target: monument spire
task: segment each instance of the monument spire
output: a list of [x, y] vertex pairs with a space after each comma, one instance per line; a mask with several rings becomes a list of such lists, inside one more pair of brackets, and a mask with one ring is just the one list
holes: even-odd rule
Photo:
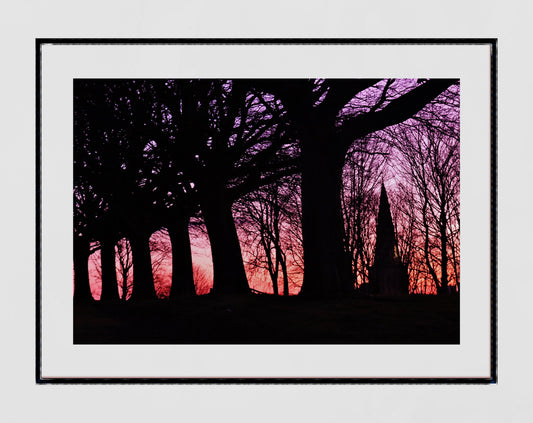
[[376, 229], [376, 241], [374, 259], [374, 263], [370, 271], [370, 291], [375, 294], [395, 295], [408, 294], [408, 280], [406, 266], [402, 263], [398, 253], [398, 247], [387, 192], [382, 181], [381, 188], [380, 201]]

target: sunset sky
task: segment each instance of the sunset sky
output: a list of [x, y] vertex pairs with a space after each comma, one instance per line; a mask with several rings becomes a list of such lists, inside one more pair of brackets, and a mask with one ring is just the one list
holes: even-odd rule
[[[127, 204], [142, 212], [132, 217], [144, 221], [159, 208], [183, 207], [197, 189], [195, 180], [223, 168], [234, 168], [224, 180], [228, 190], [246, 184], [248, 176], [236, 176], [243, 167], [252, 176], [256, 169], [268, 165], [254, 160], [273, 147], [277, 136], [282, 140], [271, 160], [289, 163], [300, 154], [298, 142], [288, 122], [286, 105], [269, 92], [247, 91], [241, 101], [242, 114], [230, 117], [235, 86], [232, 80], [189, 81], [185, 80], [78, 80], [76, 101], [79, 121], [76, 131], [77, 201], [87, 202], [94, 213], [103, 213], [104, 221]], [[377, 207], [381, 183], [386, 183], [398, 242], [398, 250], [410, 268], [411, 293], [435, 293], [434, 280], [444, 274], [437, 262], [447, 260], [447, 284], [456, 285], [459, 277], [459, 85], [457, 81], [434, 101], [428, 104], [414, 117], [350, 141], [343, 170], [340, 198], [345, 227], [344, 248], [351, 256], [356, 288], [367, 283], [373, 256]], [[299, 293], [303, 278], [301, 231], [301, 195], [299, 182], [277, 177], [275, 198], [270, 198], [269, 185], [241, 194], [232, 210], [249, 287], [260, 292], [273, 292], [272, 281], [266, 269], [278, 253], [276, 249], [266, 254], [267, 242], [256, 234], [259, 230], [256, 213], [263, 213], [261, 226], [277, 222], [286, 256], [290, 295]], [[408, 94], [429, 85], [426, 79], [362, 80], [362, 89], [338, 111], [333, 124], [338, 128], [348, 126], [353, 118], [381, 113]], [[213, 268], [208, 231], [191, 224], [190, 235], [197, 294], [208, 294], [213, 282]], [[167, 297], [170, 291], [172, 271], [170, 237], [154, 226], [151, 230], [151, 257], [156, 292], [159, 297]], [[330, 97], [331, 90], [352, 86], [358, 80], [317, 80], [305, 82], [313, 85], [314, 108], [319, 109]], [[94, 298], [99, 299], [101, 287], [100, 254], [97, 250], [89, 259], [90, 286]], [[201, 120], [204, 116], [212, 134], [229, 126], [232, 135], [222, 141], [202, 133]], [[95, 209], [89, 202], [92, 195], [102, 195], [103, 203], [111, 198], [116, 209]], [[270, 209], [272, 201], [281, 202], [285, 215], [274, 217]], [[440, 237], [445, 229], [446, 233], [444, 256], [438, 252]], [[229, 165], [225, 162], [237, 150], [241, 158]], [[123, 275], [117, 271], [119, 290], [122, 297]], [[228, 152], [215, 154], [215, 141]], [[77, 223], [87, 224], [87, 215], [82, 208], [76, 208], [86, 218]], [[290, 87], [293, 82], [281, 80], [274, 83]], [[130, 267], [127, 282], [132, 286], [133, 272]], [[203, 173], [197, 174], [196, 162], [202, 163]], [[282, 292], [282, 275], [279, 271], [277, 284]], [[189, 110], [182, 105], [182, 101], [192, 101]], [[424, 235], [430, 250], [424, 252]], [[94, 181], [102, 188], [94, 193]], [[190, 148], [199, 148], [198, 154], [190, 153]], [[184, 163], [184, 154], [194, 154]], [[215, 100], [201, 100], [210, 94]], [[438, 229], [443, 218], [445, 228]], [[433, 268], [422, 268], [430, 262]], [[259, 80], [251, 84], [265, 84]]]

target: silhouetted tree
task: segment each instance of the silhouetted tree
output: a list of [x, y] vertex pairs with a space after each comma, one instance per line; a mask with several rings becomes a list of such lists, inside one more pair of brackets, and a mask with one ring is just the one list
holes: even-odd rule
[[[84, 111], [83, 119], [76, 122], [79, 128], [88, 127], [87, 140], [83, 153], [85, 164], [76, 170], [80, 173], [88, 173], [87, 181], [106, 201], [106, 214], [101, 220], [99, 235], [102, 247], [102, 259], [111, 266], [111, 256], [114, 252], [114, 244], [125, 235], [131, 245], [133, 266], [133, 284], [132, 299], [151, 299], [156, 298], [151, 268], [149, 243], [150, 235], [162, 225], [156, 205], [154, 170], [158, 164], [151, 152], [156, 146], [160, 136], [157, 103], [154, 103], [155, 91], [151, 85], [145, 81], [96, 80], [76, 80], [75, 85], [75, 106]], [[105, 288], [116, 284], [111, 272], [102, 270], [102, 300], [107, 298], [107, 292], [115, 292], [115, 288]]]
[[290, 239], [288, 228], [289, 224], [296, 224], [297, 216], [288, 216], [291, 212], [290, 205], [291, 197], [296, 189], [294, 177], [288, 177], [263, 187], [241, 198], [236, 204], [240, 230], [244, 234], [249, 256], [248, 265], [254, 268], [267, 270], [272, 283], [274, 295], [279, 295], [278, 279], [281, 275], [284, 295], [289, 295], [289, 265], [287, 253], [293, 247], [294, 241]]
[[[85, 271], [89, 250], [87, 249], [91, 241], [99, 241], [102, 273], [102, 291], [101, 300], [118, 300], [118, 290], [116, 278], [114, 258], [114, 246], [117, 238], [117, 230], [115, 226], [115, 215], [110, 206], [111, 195], [109, 189], [103, 189], [102, 181], [105, 167], [109, 165], [109, 158], [107, 154], [109, 150], [109, 139], [102, 127], [107, 127], [110, 122], [109, 117], [99, 108], [99, 104], [105, 104], [105, 90], [91, 84], [74, 83], [74, 216], [77, 239], [74, 244], [75, 252], [75, 271], [85, 281], [79, 286], [88, 285], [88, 275]], [[101, 146], [100, 150], [93, 150], [96, 145]], [[87, 286], [84, 290], [86, 297]]]
[[412, 186], [417, 207], [416, 219], [422, 238], [423, 246], [422, 248], [425, 266], [431, 277], [438, 293], [443, 294], [448, 292], [448, 286], [451, 279], [449, 272], [452, 268], [453, 276], [456, 280], [457, 276], [459, 236], [458, 206], [459, 190], [459, 138], [455, 136], [449, 136], [434, 128], [421, 125], [414, 127], [398, 127], [392, 131], [397, 147], [402, 152], [402, 170], [406, 182]]
[[169, 90], [164, 100], [170, 111], [176, 132], [176, 147], [173, 151], [172, 159], [181, 161], [183, 172], [190, 180], [206, 226], [211, 246], [214, 272], [213, 293], [244, 293], [249, 291], [232, 210], [233, 201], [262, 185], [275, 180], [285, 173], [294, 172], [294, 165], [283, 152], [287, 141], [284, 135], [283, 111], [278, 102], [255, 93], [234, 81], [218, 80], [180, 81], [169, 83]]
[[[335, 296], [352, 290], [349, 274], [351, 273], [346, 260], [342, 244], [344, 228], [342, 217], [340, 194], [342, 186], [342, 170], [346, 154], [353, 142], [381, 129], [402, 122], [418, 113], [423, 107], [446, 90], [455, 81], [438, 79], [394, 86], [394, 81], [358, 80], [277, 80], [253, 82], [257, 86], [279, 97], [287, 111], [301, 148], [302, 192], [302, 224], [304, 244], [305, 273], [301, 294], [312, 296]], [[374, 91], [366, 91], [374, 86]]]
[[94, 220], [95, 216], [90, 213], [98, 210], [97, 197], [79, 180], [75, 181], [74, 192], [74, 231], [73, 235], [74, 271], [74, 301], [79, 302], [87, 302], [93, 300], [90, 285], [88, 259], [92, 252], [91, 245], [92, 236], [91, 231], [91, 225], [94, 225]]
[[131, 278], [131, 272], [133, 265], [132, 260], [131, 247], [128, 241], [125, 238], [117, 242], [116, 247], [117, 265], [117, 269], [121, 279], [119, 284], [121, 293], [121, 300], [126, 301], [132, 287]]
[[344, 251], [348, 255], [352, 272], [352, 282], [358, 287], [367, 283], [372, 259], [375, 230], [375, 213], [379, 199], [377, 195], [380, 184], [383, 180], [388, 148], [374, 141], [366, 139], [361, 142], [363, 149], [356, 144], [348, 151], [343, 173], [343, 188], [341, 198], [345, 231], [343, 239]]

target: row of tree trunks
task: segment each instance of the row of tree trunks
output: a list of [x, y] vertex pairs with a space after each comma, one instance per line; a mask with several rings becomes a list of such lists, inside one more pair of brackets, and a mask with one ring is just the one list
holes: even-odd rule
[[[222, 196], [214, 194], [205, 198], [201, 203], [210, 241], [213, 259], [214, 278], [213, 293], [246, 293], [250, 291], [245, 271], [239, 242], [231, 209], [231, 202], [223, 200]], [[172, 281], [170, 299], [188, 295], [195, 295], [195, 289], [189, 229], [190, 216], [182, 213], [174, 215], [167, 227], [172, 248]], [[133, 285], [132, 300], [148, 300], [156, 298], [150, 251], [150, 232], [141, 229], [132, 233], [129, 238], [132, 251], [133, 273]], [[115, 301], [119, 299], [115, 264], [115, 244], [112, 239], [104, 237], [101, 244], [102, 289], [101, 301]], [[75, 300], [84, 301], [92, 298], [89, 281], [88, 261], [89, 253], [89, 242], [80, 239], [76, 241], [74, 251], [75, 289]]]

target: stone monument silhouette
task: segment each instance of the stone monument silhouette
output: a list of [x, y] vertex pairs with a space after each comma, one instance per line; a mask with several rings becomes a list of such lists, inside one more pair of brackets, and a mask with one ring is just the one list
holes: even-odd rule
[[409, 293], [409, 283], [407, 271], [407, 266], [402, 262], [398, 252], [398, 247], [387, 194], [384, 184], [382, 182], [379, 208], [376, 231], [376, 241], [373, 266], [371, 267], [369, 275], [369, 289], [371, 294], [394, 295], [405, 295]]

